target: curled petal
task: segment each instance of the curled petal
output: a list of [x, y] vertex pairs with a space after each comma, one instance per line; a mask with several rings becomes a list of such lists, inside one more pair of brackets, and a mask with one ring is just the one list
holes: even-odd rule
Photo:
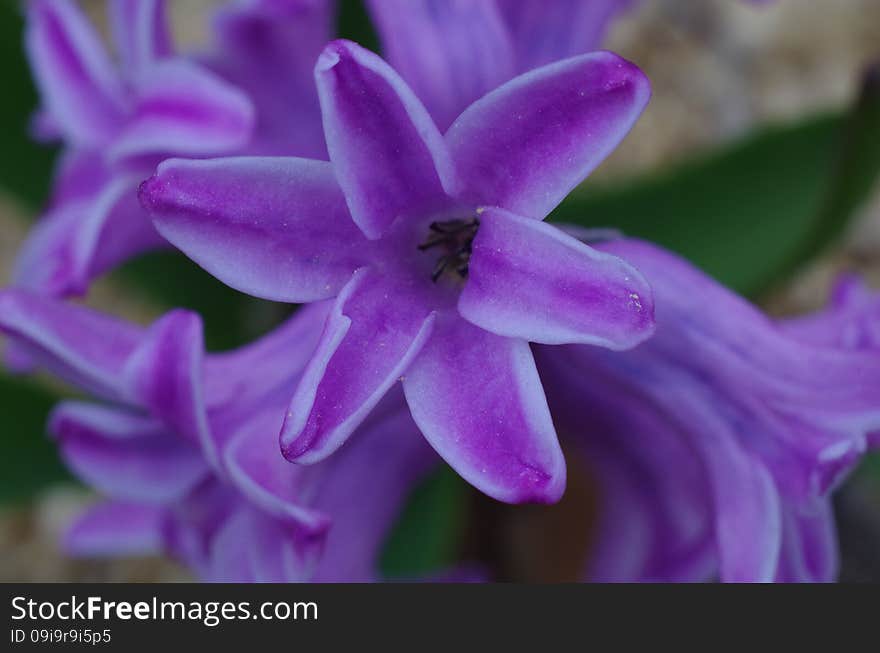
[[111, 318], [86, 308], [65, 303], [20, 290], [0, 291], [0, 329], [28, 354], [35, 364], [46, 368], [75, 386], [108, 399], [122, 400], [126, 397], [120, 381], [127, 359], [141, 341], [143, 330], [124, 321]]
[[52, 123], [58, 127], [69, 142], [82, 146], [103, 146], [112, 138], [121, 125], [125, 108], [122, 84], [97, 34], [75, 3], [50, 0], [36, 0], [28, 4], [28, 26], [26, 34], [26, 48], [43, 103], [51, 116]]
[[252, 132], [254, 121], [254, 109], [248, 97], [240, 91], [209, 71], [187, 60], [173, 59], [162, 61], [150, 67], [140, 75], [137, 81], [135, 105], [131, 116], [107, 153], [115, 159], [161, 154], [166, 155], [211, 156], [240, 148], [247, 144]]
[[351, 42], [335, 41], [327, 46], [317, 62], [315, 71], [322, 111], [326, 141], [336, 176], [344, 192], [354, 221], [370, 239], [379, 238], [398, 217], [419, 216], [442, 205], [446, 196], [444, 189], [449, 190], [455, 185], [453, 168], [446, 145], [423, 105], [393, 69], [376, 55]]
[[467, 108], [445, 134], [459, 175], [466, 185], [460, 196], [478, 204], [501, 207], [523, 216], [542, 219], [613, 151], [631, 129], [647, 104], [650, 94], [649, 81], [637, 67], [612, 53], [598, 52], [561, 61], [519, 76], [486, 95]]
[[648, 338], [654, 330], [652, 292], [647, 282], [635, 268], [621, 259], [595, 250], [552, 226], [490, 207], [479, 212], [480, 226], [473, 245], [466, 284], [459, 298], [458, 308], [464, 318], [476, 325], [499, 335], [547, 344], [581, 343], [599, 345], [614, 349], [630, 348]]
[[54, 410], [50, 420], [50, 430], [58, 440], [62, 457], [78, 476], [103, 493], [115, 498], [159, 504], [178, 499], [186, 494], [207, 475], [208, 469], [199, 450], [167, 431], [155, 420], [116, 409], [65, 401]]
[[237, 290], [270, 300], [290, 302], [307, 302], [334, 297], [366, 258], [366, 240], [352, 222], [329, 163], [293, 158], [229, 158], [203, 161], [169, 160], [160, 165], [156, 174], [141, 186], [140, 201], [151, 214], [160, 233], [210, 273]]
[[287, 414], [281, 434], [282, 448], [287, 459], [303, 462], [316, 462], [329, 455], [341, 445], [401, 376], [429, 338], [435, 315], [424, 303], [418, 288], [414, 289], [402, 283], [395, 283], [367, 268], [359, 271], [338, 297], [325, 326], [318, 348], [304, 372]]
[[493, 498], [510, 503], [534, 502], [553, 503], [561, 497], [565, 483], [565, 464], [544, 394], [528, 344], [524, 341], [494, 335], [473, 326], [450, 312], [442, 315], [430, 340], [404, 376], [403, 385], [413, 418], [430, 444], [466, 480]]
[[204, 371], [203, 367], [204, 345], [202, 321], [198, 314], [182, 310], [176, 310], [168, 313], [152, 325], [126, 363], [124, 377], [127, 393], [133, 403], [146, 409], [152, 417], [164, 423], [168, 429], [178, 435], [200, 444], [208, 460], [217, 466], [218, 456], [209, 430], [204, 400]]

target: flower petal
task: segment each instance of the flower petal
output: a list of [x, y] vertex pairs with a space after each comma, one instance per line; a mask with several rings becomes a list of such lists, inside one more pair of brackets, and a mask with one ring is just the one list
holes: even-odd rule
[[653, 300], [650, 286], [636, 269], [621, 259], [595, 250], [551, 225], [515, 215], [499, 209], [489, 208], [478, 212], [480, 222], [468, 268], [468, 277], [458, 303], [459, 312], [468, 321], [495, 334], [546, 344], [578, 343], [599, 345], [613, 349], [631, 348], [653, 334]]
[[839, 566], [839, 559], [836, 528], [831, 500], [824, 497], [807, 511], [798, 511], [790, 508], [784, 512], [783, 549], [775, 581], [791, 583], [796, 582], [833, 582], [837, 577]]
[[525, 71], [576, 55], [599, 49], [612, 19], [632, 5], [634, 0], [557, 0], [548, 3], [543, 0], [501, 0], [499, 4], [517, 46], [519, 70]]
[[252, 0], [247, 2], [225, 3], [215, 14], [213, 24], [218, 43], [206, 60], [207, 65], [247, 93], [252, 99], [257, 110], [257, 121], [254, 137], [247, 149], [248, 154], [298, 156], [328, 160], [321, 122], [321, 114], [314, 79], [314, 64], [324, 46], [332, 37], [335, 3], [324, 0], [301, 2], [279, 2], [271, 0]]
[[392, 68], [376, 55], [351, 42], [335, 41], [327, 46], [319, 59], [315, 70], [328, 150], [338, 180], [344, 191], [354, 221], [369, 238], [377, 239], [401, 216], [422, 215], [441, 206], [454, 183], [454, 173], [446, 146], [439, 132], [422, 104]]
[[319, 466], [322, 476], [317, 479], [312, 505], [333, 519], [312, 582], [365, 582], [378, 580], [381, 550], [415, 486], [439, 465], [440, 460], [423, 439], [407, 410], [401, 393], [396, 389], [379, 408], [381, 415], [371, 416], [347, 446]]
[[152, 417], [160, 421], [177, 436], [200, 444], [206, 457], [216, 468], [219, 464], [219, 456], [209, 429], [204, 401], [204, 343], [202, 322], [198, 314], [179, 309], [166, 314], [149, 328], [138, 347], [129, 358], [124, 369], [124, 382], [130, 401], [147, 410]]
[[140, 195], [142, 203], [151, 214], [160, 233], [213, 275], [237, 290], [266, 299], [288, 302], [310, 302], [335, 296], [365, 259], [366, 240], [352, 222], [329, 163], [293, 158], [230, 158], [204, 161], [169, 160], [160, 165], [155, 176], [142, 185]]
[[26, 35], [26, 48], [42, 100], [54, 123], [69, 142], [79, 145], [104, 146], [120, 127], [124, 108], [122, 84], [97, 34], [75, 3], [49, 0], [36, 0], [28, 4], [28, 25]]
[[418, 290], [396, 283], [367, 268], [360, 270], [340, 294], [329, 317], [317, 350], [306, 368], [289, 408], [281, 434], [282, 449], [287, 458], [299, 462], [316, 462], [326, 457], [341, 445], [405, 371], [429, 338], [435, 316], [421, 298]]
[[650, 244], [630, 239], [619, 239], [596, 244], [598, 249], [618, 256], [636, 266], [652, 280], [658, 326], [654, 337], [631, 353], [642, 367], [669, 368], [674, 360], [695, 387], [712, 395], [705, 402], [724, 406], [729, 419], [736, 422], [739, 436], [764, 462], [784, 496], [809, 501], [836, 485], [853, 467], [868, 446], [870, 434], [880, 430], [880, 365], [871, 353], [830, 344], [812, 345], [793, 336], [778, 324], [685, 261]]
[[163, 547], [162, 527], [165, 511], [163, 507], [136, 503], [110, 500], [99, 503], [78, 516], [66, 532], [64, 537], [63, 548], [68, 555], [82, 557], [130, 556], [161, 554]]
[[111, 158], [136, 157], [146, 155], [163, 155], [210, 156], [241, 148], [247, 144], [252, 132], [254, 121], [254, 108], [246, 95], [209, 71], [187, 60], [173, 59], [156, 63], [141, 74], [137, 81], [134, 113], [112, 145], [108, 153]]
[[465, 479], [490, 496], [509, 503], [534, 502], [553, 503], [561, 497], [565, 483], [565, 464], [529, 346], [525, 341], [496, 336], [473, 326], [451, 312], [442, 315], [430, 340], [404, 376], [404, 391], [414, 419], [431, 445]]
[[21, 251], [13, 274], [17, 285], [55, 296], [85, 295], [94, 279], [137, 254], [168, 245], [156, 231], [137, 199], [137, 181], [131, 177], [112, 178], [92, 200], [65, 203], [43, 217], [30, 234]]
[[482, 0], [439, 2], [432, 0], [369, 0], [368, 6], [382, 38], [383, 48], [390, 64], [397, 70], [428, 108], [442, 131], [472, 102], [515, 75], [515, 54], [508, 32], [495, 3]]
[[623, 140], [647, 104], [650, 93], [648, 80], [637, 67], [612, 53], [598, 52], [555, 63], [517, 77], [477, 101], [464, 111], [447, 132], [445, 137], [460, 177], [467, 184], [460, 196], [478, 204], [498, 206], [528, 217], [542, 219]]
[[0, 330], [14, 340], [18, 347], [24, 349], [37, 365], [42, 366], [80, 388], [105, 398], [122, 401], [125, 394], [120, 382], [125, 363], [143, 336], [143, 330], [124, 321], [112, 318], [86, 308], [51, 299], [20, 290], [0, 290]]
[[58, 405], [51, 415], [49, 429], [58, 440], [61, 456], [80, 478], [103, 493], [115, 498], [160, 504], [175, 500], [185, 495], [208, 475], [208, 468], [199, 450], [180, 438], [166, 431], [161, 424], [150, 418], [116, 409], [75, 402], [65, 402]]
[[111, 0], [108, 5], [110, 24], [123, 67], [135, 77], [162, 58], [168, 56], [172, 52], [171, 37], [167, 28], [165, 0]]

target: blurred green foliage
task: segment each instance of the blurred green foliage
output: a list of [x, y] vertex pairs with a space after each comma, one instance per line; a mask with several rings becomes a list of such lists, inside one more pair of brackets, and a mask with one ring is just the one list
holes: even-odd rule
[[8, 0], [0, 0], [0, 77], [4, 86], [3, 100], [0, 104], [0, 122], [3, 126], [3, 138], [0, 150], [0, 186], [13, 195], [26, 206], [32, 209], [39, 207], [47, 197], [56, 150], [37, 144], [29, 137], [29, 124], [32, 114], [38, 103], [37, 94], [32, 81], [23, 49], [23, 20], [16, 3]]
[[464, 507], [469, 487], [452, 469], [445, 465], [417, 488], [409, 499], [397, 526], [386, 543], [380, 565], [384, 578], [395, 579], [416, 578], [425, 574], [450, 568], [456, 561], [458, 552], [457, 547], [465, 525]]
[[55, 444], [46, 436], [46, 419], [58, 396], [34, 383], [29, 381], [0, 374], [0, 458], [0, 503], [24, 500], [50, 485], [71, 478], [60, 462]]

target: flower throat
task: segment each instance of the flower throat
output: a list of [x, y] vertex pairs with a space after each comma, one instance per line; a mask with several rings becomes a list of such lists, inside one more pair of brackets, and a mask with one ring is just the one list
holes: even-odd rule
[[437, 248], [441, 249], [444, 253], [437, 261], [431, 275], [432, 280], [436, 283], [443, 273], [448, 271], [463, 279], [467, 278], [469, 262], [472, 251], [472, 244], [480, 224], [479, 219], [475, 217], [470, 219], [457, 219], [432, 222], [429, 226], [430, 232], [428, 238], [417, 247], [421, 251]]

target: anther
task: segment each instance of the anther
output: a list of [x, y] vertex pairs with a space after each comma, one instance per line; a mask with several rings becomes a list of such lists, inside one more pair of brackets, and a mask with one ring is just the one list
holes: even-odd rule
[[420, 251], [424, 251], [437, 247], [442, 247], [445, 252], [438, 260], [431, 274], [432, 281], [436, 282], [447, 270], [453, 271], [462, 279], [467, 276], [470, 256], [472, 252], [472, 244], [480, 223], [476, 217], [468, 220], [458, 219], [453, 220], [432, 222], [429, 226], [430, 233], [426, 241], [417, 246]]

